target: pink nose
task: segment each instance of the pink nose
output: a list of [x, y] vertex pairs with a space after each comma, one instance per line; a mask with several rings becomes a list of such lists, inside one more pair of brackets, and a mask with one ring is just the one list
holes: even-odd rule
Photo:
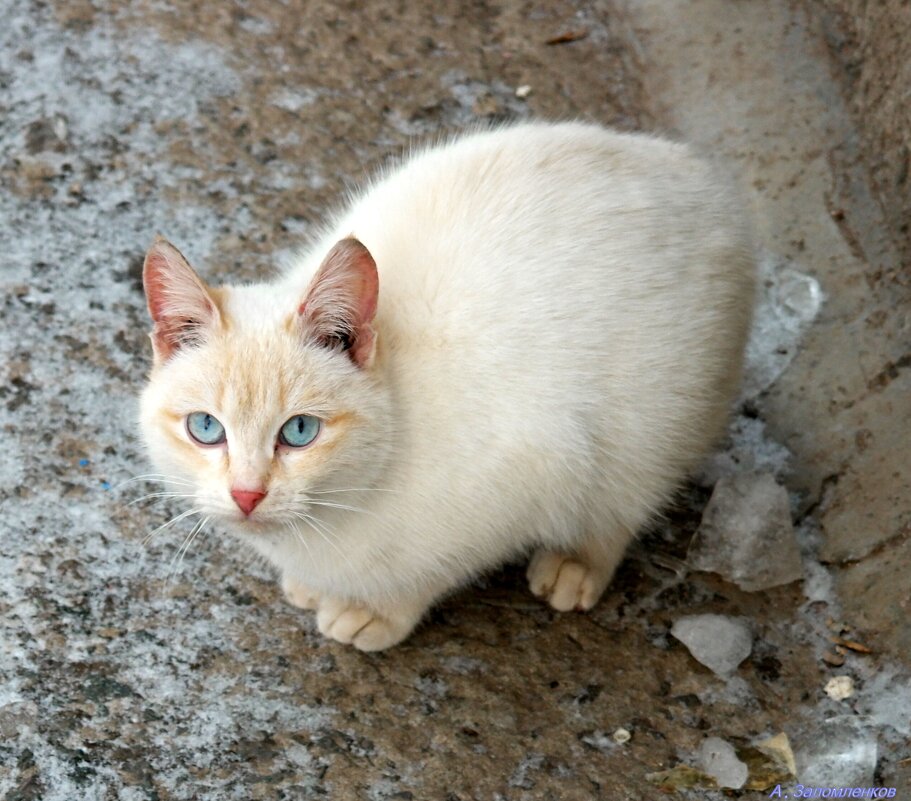
[[255, 508], [261, 501], [265, 497], [267, 493], [262, 491], [253, 491], [232, 489], [230, 494], [239, 508], [243, 511], [245, 515], [249, 516]]

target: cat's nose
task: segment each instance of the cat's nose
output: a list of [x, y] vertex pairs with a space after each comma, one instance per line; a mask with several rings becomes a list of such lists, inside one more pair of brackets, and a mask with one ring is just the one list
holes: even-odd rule
[[258, 504], [260, 503], [267, 493], [263, 491], [255, 491], [236, 489], [232, 489], [230, 494], [237, 505], [245, 515], [249, 516]]

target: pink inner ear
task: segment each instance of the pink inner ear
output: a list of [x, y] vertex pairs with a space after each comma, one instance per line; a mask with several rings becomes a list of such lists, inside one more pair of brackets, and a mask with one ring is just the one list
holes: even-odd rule
[[157, 357], [165, 360], [182, 347], [200, 341], [206, 328], [213, 326], [219, 320], [219, 312], [204, 283], [193, 270], [180, 252], [172, 245], [159, 237], [147, 253], [143, 269], [143, 280], [149, 312], [155, 324], [152, 333], [153, 346]]
[[143, 279], [148, 309], [153, 321], [158, 322], [164, 317], [164, 311], [166, 307], [167, 282], [164, 277], [167, 269], [167, 263], [162, 253], [150, 251], [146, 258], [143, 274]]
[[342, 342], [352, 361], [363, 368], [371, 363], [375, 348], [375, 334], [372, 324], [377, 308], [378, 292], [378, 277], [375, 262], [367, 248], [355, 238], [347, 238], [336, 243], [327, 255], [312, 281], [305, 298], [298, 309], [308, 337], [323, 345], [333, 347]]

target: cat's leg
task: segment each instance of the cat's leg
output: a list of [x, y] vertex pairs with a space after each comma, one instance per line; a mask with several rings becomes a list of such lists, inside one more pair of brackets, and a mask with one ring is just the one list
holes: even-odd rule
[[302, 609], [313, 610], [318, 608], [320, 599], [319, 593], [304, 585], [288, 575], [284, 575], [281, 582], [281, 586], [287, 601], [294, 606]]
[[377, 651], [386, 649], [404, 640], [413, 630], [433, 601], [432, 597], [419, 596], [377, 606], [369, 606], [324, 597], [320, 600], [317, 613], [317, 622], [320, 632], [325, 636], [345, 644], [350, 644], [362, 651]]
[[624, 555], [626, 542], [619, 542], [615, 539], [589, 537], [570, 554], [541, 549], [534, 553], [528, 567], [526, 574], [532, 594], [545, 600], [557, 611], [588, 611], [595, 605], [608, 585]]

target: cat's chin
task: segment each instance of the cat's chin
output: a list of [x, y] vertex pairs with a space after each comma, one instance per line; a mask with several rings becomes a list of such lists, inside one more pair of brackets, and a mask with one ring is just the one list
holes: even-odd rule
[[241, 537], [261, 536], [265, 534], [273, 534], [281, 526], [280, 522], [265, 515], [254, 515], [249, 516], [237, 515], [226, 516], [221, 518], [221, 525], [231, 533]]

